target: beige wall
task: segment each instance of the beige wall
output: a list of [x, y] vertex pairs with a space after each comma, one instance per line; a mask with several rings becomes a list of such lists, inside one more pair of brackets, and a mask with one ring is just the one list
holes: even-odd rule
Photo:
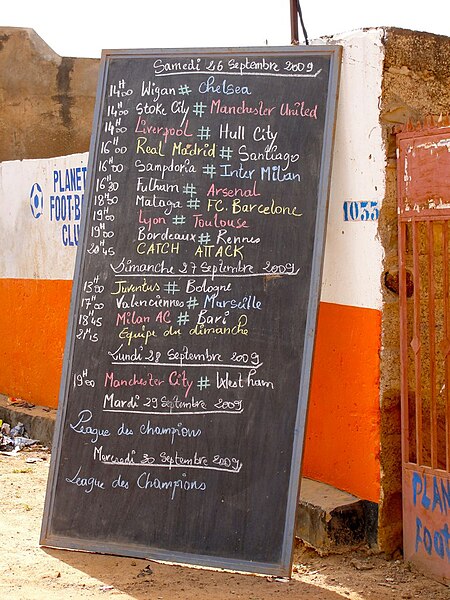
[[31, 29], [0, 27], [0, 161], [30, 158], [43, 158], [88, 151], [95, 98], [99, 61], [94, 59], [63, 58], [58, 55]]

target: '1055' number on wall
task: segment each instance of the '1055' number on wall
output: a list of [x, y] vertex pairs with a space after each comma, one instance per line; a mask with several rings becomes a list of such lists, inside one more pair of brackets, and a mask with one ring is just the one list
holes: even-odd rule
[[379, 214], [379, 208], [378, 201], [346, 201], [343, 203], [344, 221], [374, 221], [378, 220]]

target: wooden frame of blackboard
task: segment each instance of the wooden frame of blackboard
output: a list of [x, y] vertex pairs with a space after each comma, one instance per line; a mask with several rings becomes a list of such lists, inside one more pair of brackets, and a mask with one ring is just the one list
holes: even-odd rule
[[[40, 543], [45, 546], [143, 558], [246, 572], [273, 575], [290, 575], [292, 566], [293, 544], [299, 495], [303, 447], [320, 291], [331, 173], [331, 161], [334, 137], [341, 55], [341, 46], [300, 46], [295, 47], [257, 48], [105, 50], [102, 54], [90, 149], [85, 201], [83, 207], [79, 250], [77, 254], [60, 391], [59, 404], [53, 447], [53, 453], [46, 496]], [[77, 537], [61, 536], [52, 532], [52, 520], [54, 516], [55, 491], [61, 458], [61, 447], [68, 405], [67, 399], [72, 369], [75, 323], [80, 308], [81, 278], [85, 256], [84, 252], [89, 222], [86, 217], [92, 200], [96, 176], [93, 169], [97, 159], [104, 98], [107, 83], [109, 59], [124, 57], [183, 57], [187, 55], [228, 58], [239, 55], [254, 56], [325, 56], [330, 58], [325, 120], [318, 191], [314, 242], [308, 305], [294, 435], [281, 558], [279, 562], [273, 563], [195, 553], [189, 553], [142, 546], [130, 543], [126, 545], [112, 541], [99, 542]]]

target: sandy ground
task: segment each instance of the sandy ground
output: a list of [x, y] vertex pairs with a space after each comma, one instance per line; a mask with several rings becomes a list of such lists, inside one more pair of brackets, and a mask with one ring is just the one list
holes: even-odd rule
[[50, 455], [46, 450], [24, 450], [14, 457], [0, 455], [0, 522], [1, 534], [0, 557], [0, 598], [11, 598], [15, 600], [57, 600], [88, 598], [115, 598], [145, 600], [237, 600], [295, 599], [300, 600], [337, 600], [344, 598], [355, 600], [395, 600], [421, 597], [430, 600], [449, 600], [450, 592], [448, 588], [417, 573], [400, 560], [389, 560], [366, 549], [342, 555], [321, 556], [301, 545], [296, 549], [293, 574], [290, 580], [235, 574], [156, 563], [151, 561], [42, 548], [38, 544]]

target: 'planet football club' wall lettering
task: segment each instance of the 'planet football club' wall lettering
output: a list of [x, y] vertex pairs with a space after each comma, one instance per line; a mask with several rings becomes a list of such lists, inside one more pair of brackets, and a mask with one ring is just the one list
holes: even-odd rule
[[61, 390], [59, 415], [41, 539], [43, 544], [268, 573], [289, 573], [321, 270], [340, 49], [326, 46], [306, 48], [154, 51], [108, 51], [103, 54]]

